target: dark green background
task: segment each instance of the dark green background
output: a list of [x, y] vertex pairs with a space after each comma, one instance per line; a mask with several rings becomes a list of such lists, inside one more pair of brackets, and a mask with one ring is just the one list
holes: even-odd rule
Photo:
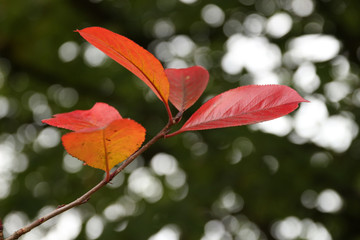
[[[220, 63], [225, 50], [224, 45], [227, 39], [222, 27], [210, 27], [201, 19], [201, 8], [210, 3], [218, 5], [225, 12], [225, 21], [236, 15], [240, 21], [255, 13], [267, 18], [279, 11], [287, 12], [293, 19], [293, 26], [290, 32], [280, 39], [269, 39], [285, 51], [288, 40], [305, 34], [305, 26], [320, 19], [323, 24], [322, 32], [333, 36], [343, 43], [340, 54], [347, 58], [354, 78], [351, 92], [359, 88], [358, 73], [359, 68], [358, 49], [360, 41], [360, 2], [355, 0], [349, 1], [331, 0], [315, 1], [315, 10], [310, 16], [298, 17], [289, 9], [280, 9], [281, 0], [248, 1], [226, 0], [209, 1], [199, 0], [190, 6], [175, 0], [106, 0], [96, 3], [86, 0], [0, 0], [0, 66], [4, 79], [0, 94], [8, 99], [10, 108], [7, 115], [0, 119], [0, 141], [23, 146], [15, 149], [28, 157], [28, 166], [25, 172], [12, 173], [11, 192], [5, 199], [0, 199], [0, 218], [4, 219], [10, 212], [23, 212], [31, 221], [44, 206], [56, 206], [74, 200], [102, 179], [103, 172], [87, 167], [75, 174], [68, 173], [62, 169], [64, 150], [60, 143], [54, 148], [36, 148], [33, 141], [21, 144], [17, 138], [20, 127], [31, 124], [39, 135], [44, 127], [34, 117], [28, 103], [30, 97], [37, 92], [45, 95], [53, 114], [80, 109], [88, 109], [96, 102], [105, 102], [117, 108], [122, 116], [131, 118], [142, 124], [147, 130], [147, 139], [153, 136], [166, 124], [167, 118], [163, 104], [155, 98], [145, 101], [148, 90], [136, 77], [115, 62], [109, 59], [101, 67], [89, 67], [82, 58], [85, 41], [73, 30], [91, 26], [102, 26], [127, 37], [153, 52], [152, 46], [156, 41], [172, 39], [173, 35], [159, 40], [152, 33], [154, 23], [159, 19], [170, 19], [175, 27], [174, 35], [187, 34], [199, 47], [207, 46], [210, 50], [207, 58], [211, 61], [209, 85], [200, 101], [185, 114], [186, 119], [206, 97], [244, 84], [222, 80], [228, 75], [222, 69]], [[128, 172], [123, 184], [115, 189], [105, 188], [95, 194], [87, 204], [79, 208], [82, 217], [83, 227], [76, 239], [87, 239], [85, 227], [87, 221], [95, 214], [104, 219], [104, 230], [99, 239], [147, 239], [168, 224], [175, 224], [181, 232], [180, 239], [202, 239], [205, 224], [212, 220], [223, 221], [229, 234], [222, 239], [253, 239], [249, 238], [231, 238], [235, 233], [230, 231], [228, 221], [231, 215], [244, 229], [250, 229], [259, 234], [258, 239], [277, 239], [273, 231], [274, 223], [292, 216], [300, 221], [308, 219], [325, 227], [334, 239], [360, 239], [360, 207], [359, 140], [355, 139], [347, 151], [338, 154], [309, 142], [297, 146], [286, 138], [251, 130], [247, 126], [198, 132], [159, 141], [142, 156], [144, 165], [148, 166], [152, 157], [159, 152], [170, 154], [178, 160], [179, 167], [186, 173], [188, 192], [185, 198], [178, 201], [172, 200], [171, 194], [179, 194], [165, 185], [164, 177], [154, 175], [163, 183], [164, 193], [161, 199], [153, 203], [140, 199], [136, 201], [137, 213], [114, 221], [107, 221], [103, 214], [104, 209], [124, 195], [128, 195], [127, 184]], [[305, 208], [301, 202], [301, 196], [308, 189], [318, 193], [326, 189], [334, 189], [343, 199], [343, 207], [337, 213], [324, 213], [315, 208]], [[55, 84], [78, 91], [79, 102], [67, 109], [53, 99], [48, 89]], [[224, 191], [233, 191], [243, 200], [243, 207], [232, 211], [225, 210], [217, 211], [214, 205]], [[355, 121], [359, 124], [359, 107], [355, 106], [350, 95], [337, 104], [326, 102], [331, 115], [347, 111], [353, 114]], [[252, 143], [253, 151], [236, 164], [231, 164], [229, 158], [234, 148], [242, 149], [233, 142], [241, 136]], [[65, 63], [58, 58], [58, 48], [66, 41], [74, 41], [80, 45], [80, 54], [72, 61]], [[329, 61], [315, 64], [321, 83], [315, 94], [324, 95], [324, 85], [333, 80], [330, 74], [332, 67]], [[309, 159], [317, 152], [326, 153], [330, 160], [326, 165], [314, 166]], [[273, 174], [264, 160], [264, 156], [273, 156], [279, 163], [279, 169]], [[190, 147], [199, 142], [207, 147], [207, 151], [198, 157]], [[33, 194], [33, 190], [39, 182], [45, 186], [40, 194]], [[116, 226], [127, 221], [127, 227], [121, 232], [115, 231]], [[115, 88], [106, 89], [105, 79], [111, 79]], [[187, 64], [194, 65], [194, 59], [187, 58]], [[56, 226], [42, 229], [45, 233]], [[231, 79], [241, 78], [240, 74]], [[295, 69], [288, 69], [292, 74]]]

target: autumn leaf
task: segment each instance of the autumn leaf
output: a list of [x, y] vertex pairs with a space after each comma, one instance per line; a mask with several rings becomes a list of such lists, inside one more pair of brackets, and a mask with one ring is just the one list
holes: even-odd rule
[[126, 68], [133, 73], [148, 85], [158, 97], [168, 108], [169, 87], [169, 83], [164, 71], [164, 69], [160, 62], [149, 52], [131, 40], [123, 36], [106, 29], [99, 27], [90, 27], [80, 30], [76, 30], [83, 38], [103, 52], [111, 58]]
[[68, 113], [56, 114], [53, 118], [49, 119], [42, 120], [42, 122], [56, 127], [63, 128], [74, 131], [90, 131], [106, 126], [115, 120], [122, 119], [122, 118], [118, 111], [114, 108], [105, 103], [99, 103], [95, 104], [90, 110], [76, 110]]
[[41, 121], [50, 125], [75, 131], [64, 135], [62, 138], [62, 142], [67, 152], [92, 167], [104, 170], [107, 174], [107, 179], [109, 179], [109, 171], [117, 164], [125, 160], [141, 146], [145, 138], [145, 130], [141, 125], [130, 119], [123, 119], [116, 109], [104, 103], [97, 103], [89, 110], [77, 110], [72, 112], [53, 115], [55, 117]]
[[280, 85], [248, 85], [230, 90], [216, 96], [205, 103], [194, 113], [182, 127], [181, 129], [167, 136], [168, 137], [187, 131], [220, 128], [235, 126], [246, 125], [274, 119], [290, 113], [297, 108], [300, 102], [307, 102], [307, 100], [303, 99], [297, 92], [289, 87]]
[[114, 121], [105, 128], [96, 131], [84, 132], [74, 132], [66, 134], [62, 137], [63, 144], [67, 152], [71, 155], [83, 161], [88, 165], [95, 168], [101, 169], [107, 172], [117, 164], [125, 160], [141, 146], [145, 138], [145, 130], [141, 125], [130, 119], [120, 119]]
[[165, 69], [165, 72], [168, 78], [170, 85], [170, 94], [169, 99], [172, 104], [181, 112], [183, 112], [194, 104], [199, 98], [205, 89], [208, 83], [209, 77], [208, 71], [204, 68], [200, 66], [194, 66], [189, 68], [179, 69]]

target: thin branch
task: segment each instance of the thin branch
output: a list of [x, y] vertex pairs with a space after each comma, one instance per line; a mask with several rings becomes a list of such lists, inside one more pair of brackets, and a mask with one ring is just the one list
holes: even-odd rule
[[121, 165], [111, 174], [110, 179], [111, 180], [118, 174], [133, 161], [135, 160], [137, 156], [138, 156], [144, 152], [152, 145], [160, 139], [165, 137], [165, 136], [168, 132], [173, 124], [174, 123], [169, 121], [167, 125], [154, 137], [145, 144], [145, 145], [132, 155]]
[[[49, 214], [38, 219], [26, 226], [18, 230], [8, 237], [4, 239], [7, 240], [13, 240], [17, 239], [21, 236], [38, 226], [52, 218], [70, 209], [83, 204], [90, 200], [90, 197], [96, 192], [106, 185], [110, 181], [141, 154], [149, 148], [149, 147], [162, 138], [167, 134], [170, 128], [174, 123], [170, 121], [160, 132], [137, 151], [133, 154], [116, 169], [110, 176], [105, 178], [90, 190], [77, 199], [70, 203], [60, 206]], [[4, 240], [2, 234], [2, 225], [0, 220], [0, 240]]]
[[[183, 111], [179, 111], [175, 117], [173, 119], [172, 123], [174, 124], [178, 124], [181, 120], [183, 115]], [[165, 138], [169, 138], [181, 133], [183, 132], [180, 132], [179, 130], [172, 133], [169, 133], [167, 132], [164, 137]]]
[[0, 220], [0, 240], [4, 240], [3, 231], [3, 226], [1, 218]]

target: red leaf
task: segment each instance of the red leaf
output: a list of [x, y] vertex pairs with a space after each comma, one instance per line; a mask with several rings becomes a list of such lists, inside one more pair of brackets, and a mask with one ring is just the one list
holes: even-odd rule
[[168, 78], [170, 85], [170, 94], [169, 99], [172, 104], [181, 112], [183, 112], [194, 104], [199, 98], [205, 89], [208, 83], [209, 75], [208, 71], [204, 68], [200, 66], [194, 66], [189, 68], [179, 69], [165, 69], [165, 72]]
[[107, 174], [107, 178], [109, 178], [109, 172], [112, 167], [126, 159], [140, 147], [145, 138], [145, 130], [141, 125], [130, 119], [123, 119], [116, 109], [104, 103], [97, 103], [89, 110], [77, 110], [72, 112], [59, 114], [54, 115], [54, 118], [44, 120], [41, 122], [57, 127], [64, 128], [75, 131], [67, 134], [62, 137], [63, 144], [67, 152], [71, 155], [83, 161], [88, 165], [92, 167], [104, 170]]
[[133, 73], [148, 85], [165, 105], [169, 108], [167, 103], [169, 94], [169, 83], [165, 74], [164, 69], [160, 62], [149, 52], [131, 40], [125, 37], [100, 27], [91, 27], [80, 30], [77, 30], [82, 37], [110, 57]]
[[105, 103], [97, 103], [89, 110], [76, 110], [72, 112], [59, 114], [54, 115], [54, 118], [42, 120], [42, 122], [56, 127], [68, 129], [74, 131], [91, 131], [95, 129], [101, 128], [106, 126], [115, 120], [122, 118], [118, 111], [114, 108]]
[[244, 125], [251, 124], [274, 119], [290, 113], [297, 108], [300, 102], [307, 102], [307, 100], [303, 99], [296, 91], [287, 86], [275, 85], [248, 85], [230, 90], [216, 96], [208, 101], [197, 110], [183, 126], [180, 130], [168, 135], [169, 137], [185, 131], [210, 129]]

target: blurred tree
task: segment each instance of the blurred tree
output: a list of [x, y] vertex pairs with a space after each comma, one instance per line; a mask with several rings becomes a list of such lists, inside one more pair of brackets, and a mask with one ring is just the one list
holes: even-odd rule
[[360, 114], [359, 61], [359, 41], [360, 37], [359, 16], [360, 2], [355, 0], [237, 0], [219, 1], [192, 0], [120, 1], [113, 0], [43, 1], [0, 0], [0, 217], [5, 225], [5, 236], [61, 204], [74, 200], [102, 179], [103, 172], [82, 166], [81, 162], [66, 155], [60, 143], [60, 136], [65, 132], [41, 125], [40, 121], [54, 114], [79, 109], [88, 109], [96, 102], [105, 102], [116, 107], [122, 115], [136, 120], [147, 128], [147, 140], [166, 124], [166, 113], [161, 103], [142, 82], [122, 67], [87, 44], [73, 30], [91, 26], [101, 26], [130, 38], [156, 55], [166, 67], [183, 67], [197, 64], [206, 67], [210, 73], [210, 83], [198, 106], [210, 97], [238, 85], [279, 83], [293, 87], [312, 103], [303, 104], [295, 114], [272, 122], [252, 126], [188, 133], [160, 141], [135, 162], [108, 187], [95, 195], [87, 204], [66, 213], [24, 235], [23, 239], [170, 239], [360, 239], [358, 227], [360, 212], [359, 197], [360, 191], [359, 156], [360, 142], [357, 138]]

